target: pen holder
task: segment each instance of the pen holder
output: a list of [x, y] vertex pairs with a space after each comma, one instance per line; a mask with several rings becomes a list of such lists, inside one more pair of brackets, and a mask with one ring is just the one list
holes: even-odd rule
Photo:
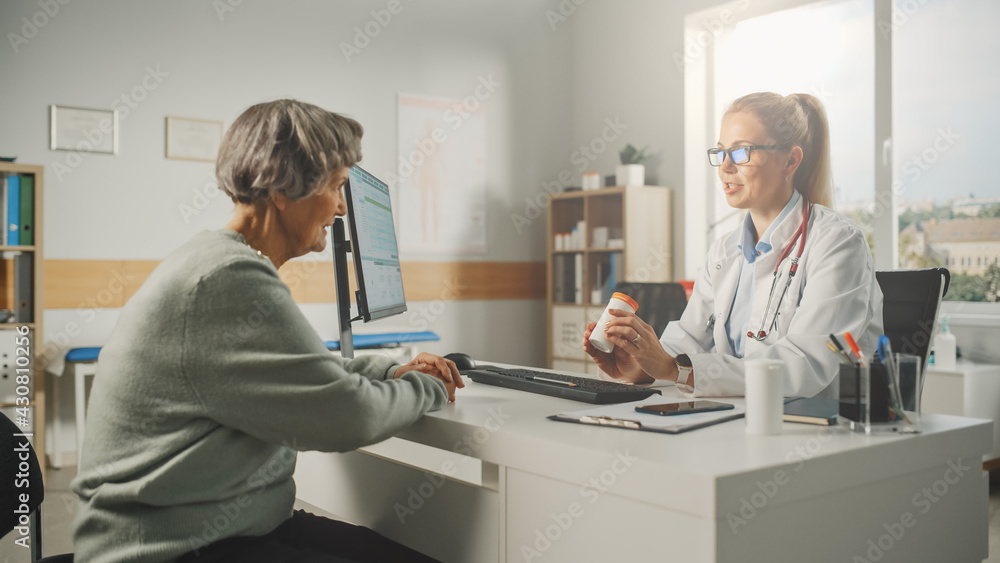
[[919, 357], [905, 354], [896, 354], [889, 357], [889, 364], [875, 361], [866, 366], [840, 365], [839, 384], [840, 397], [839, 412], [841, 421], [852, 430], [870, 434], [887, 432], [920, 433], [920, 398], [923, 380]]

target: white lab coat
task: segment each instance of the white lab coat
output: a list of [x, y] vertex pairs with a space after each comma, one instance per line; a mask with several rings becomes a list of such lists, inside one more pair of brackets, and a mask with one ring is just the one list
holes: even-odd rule
[[[882, 294], [876, 279], [874, 264], [863, 234], [856, 223], [826, 207], [814, 204], [807, 232], [807, 239], [797, 273], [779, 308], [777, 326], [762, 343], [747, 337], [744, 359], [735, 358], [725, 328], [737, 288], [743, 256], [737, 246], [743, 226], [712, 243], [705, 266], [696, 280], [691, 298], [680, 320], [669, 323], [661, 337], [662, 346], [670, 355], [689, 354], [694, 368], [694, 396], [741, 396], [745, 394], [744, 360], [762, 358], [783, 360], [785, 364], [784, 395], [789, 396], [836, 396], [834, 381], [839, 369], [839, 360], [826, 346], [829, 334], [852, 333], [863, 353], [870, 357], [882, 332]], [[758, 332], [771, 287], [776, 261], [802, 221], [801, 207], [797, 206], [771, 233], [773, 250], [757, 259], [755, 268], [753, 302], [748, 325], [742, 331]], [[776, 303], [785, 283], [796, 247], [781, 265], [774, 299]], [[775, 303], [766, 320], [770, 324]]]

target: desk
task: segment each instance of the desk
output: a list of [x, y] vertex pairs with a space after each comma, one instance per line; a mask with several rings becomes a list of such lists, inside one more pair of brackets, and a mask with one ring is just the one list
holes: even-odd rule
[[[345, 454], [301, 453], [295, 474], [299, 498], [447, 562], [517, 561], [852, 562], [860, 561], [901, 562], [923, 561], [982, 562], [988, 551], [988, 482], [981, 465], [982, 454], [992, 449], [992, 422], [944, 415], [926, 415], [924, 434], [906, 437], [853, 435], [844, 429], [785, 423], [781, 436], [746, 436], [741, 419], [679, 435], [665, 435], [547, 421], [546, 415], [585, 408], [586, 404], [478, 384], [466, 378], [467, 388], [459, 392], [458, 403], [428, 415], [395, 438], [360, 451]], [[669, 386], [663, 396], [678, 396]]]

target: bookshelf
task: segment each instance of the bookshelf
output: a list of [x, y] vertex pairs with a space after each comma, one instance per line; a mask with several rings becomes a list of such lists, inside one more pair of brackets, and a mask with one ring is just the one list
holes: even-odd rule
[[547, 360], [548, 368], [581, 373], [597, 373], [597, 368], [582, 349], [583, 334], [586, 324], [599, 318], [610, 297], [612, 270], [618, 282], [672, 282], [672, 192], [670, 188], [659, 186], [619, 187], [567, 192], [550, 196], [548, 203], [547, 300]]
[[[45, 451], [45, 398], [43, 320], [43, 236], [44, 166], [0, 162], [0, 185], [3, 189], [0, 210], [6, 235], [0, 243], [0, 279], [3, 285], [0, 291], [0, 310], [13, 312], [12, 319], [0, 324], [0, 409], [15, 422], [25, 412], [18, 409], [27, 405], [30, 424], [23, 432], [33, 432], [32, 445], [43, 460]], [[9, 230], [10, 214], [10, 177], [18, 177], [18, 231]], [[30, 233], [30, 244], [19, 244], [22, 231]], [[19, 375], [30, 375], [27, 385], [17, 379]], [[22, 356], [31, 360], [27, 366], [20, 363]], [[20, 397], [27, 397], [28, 405], [19, 404]], [[27, 347], [21, 332], [27, 330]], [[25, 200], [19, 196], [30, 194], [30, 199]], [[12, 241], [11, 236], [18, 236], [18, 243]]]

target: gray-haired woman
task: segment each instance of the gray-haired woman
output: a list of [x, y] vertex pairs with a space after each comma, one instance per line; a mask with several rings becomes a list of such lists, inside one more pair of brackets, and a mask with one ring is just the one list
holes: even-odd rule
[[278, 268], [290, 258], [325, 249], [328, 225], [346, 212], [343, 190], [348, 168], [360, 160], [362, 127], [356, 121], [299, 101], [281, 100], [252, 106], [235, 121], [222, 142], [217, 167], [220, 188], [233, 198], [236, 213], [224, 229], [202, 232], [165, 259], [126, 305], [100, 356], [78, 476], [71, 485], [81, 499], [73, 537], [78, 562], [244, 561], [426, 561], [425, 557], [371, 531], [293, 510], [296, 450], [347, 451], [384, 440], [446, 402], [463, 383], [453, 362], [425, 353], [403, 366], [375, 355], [350, 361], [331, 355], [292, 299], [289, 289], [278, 277]]

